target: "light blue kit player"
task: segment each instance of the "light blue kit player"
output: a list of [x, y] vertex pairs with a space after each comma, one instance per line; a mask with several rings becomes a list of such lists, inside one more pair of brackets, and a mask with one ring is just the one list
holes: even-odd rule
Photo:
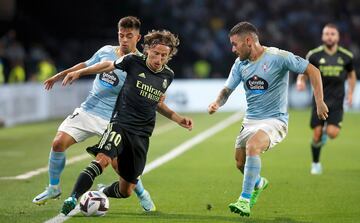
[[[33, 199], [33, 203], [40, 205], [44, 204], [50, 199], [57, 199], [61, 194], [60, 185], [60, 177], [65, 165], [65, 150], [74, 144], [96, 135], [101, 136], [106, 129], [112, 114], [118, 95], [126, 77], [126, 73], [120, 70], [115, 70], [108, 73], [103, 73], [97, 74], [89, 95], [85, 101], [81, 104], [80, 108], [76, 108], [73, 114], [67, 117], [58, 128], [58, 131], [53, 141], [49, 157], [49, 185], [44, 192], [38, 195]], [[50, 90], [56, 81], [61, 80], [69, 73], [92, 65], [102, 61], [114, 61], [127, 54], [132, 53], [139, 53], [136, 48], [137, 42], [141, 39], [140, 30], [140, 21], [135, 17], [130, 16], [120, 19], [118, 25], [118, 32], [119, 46], [112, 46], [108, 45], [101, 48], [88, 60], [78, 64], [53, 76], [44, 82], [45, 89]], [[154, 211], [156, 208], [148, 192], [143, 187], [141, 180], [139, 180], [134, 190], [138, 197], [141, 205], [145, 211]]]
[[237, 166], [244, 175], [243, 179], [242, 192], [239, 198], [236, 202], [229, 205], [230, 211], [245, 216], [250, 216], [250, 210], [256, 202], [260, 194], [269, 184], [268, 180], [260, 175], [261, 167], [261, 163], [260, 154], [273, 147], [284, 139], [288, 130], [288, 121], [287, 102], [289, 71], [296, 73], [301, 73], [308, 75], [314, 90], [314, 94], [317, 106], [317, 113], [320, 119], [326, 119], [328, 110], [326, 105], [323, 100], [323, 95], [321, 78], [319, 70], [307, 61], [300, 57], [289, 52], [272, 47], [265, 47], [259, 44], [258, 32], [255, 26], [247, 22], [240, 22], [232, 28], [229, 35], [232, 46], [232, 51], [238, 56], [232, 68], [224, 87], [214, 102], [209, 105], [208, 110], [210, 114], [216, 112], [220, 106], [224, 105], [230, 95], [241, 82], [243, 82], [246, 95], [247, 105], [247, 109], [240, 132], [236, 139], [235, 146], [235, 157]]

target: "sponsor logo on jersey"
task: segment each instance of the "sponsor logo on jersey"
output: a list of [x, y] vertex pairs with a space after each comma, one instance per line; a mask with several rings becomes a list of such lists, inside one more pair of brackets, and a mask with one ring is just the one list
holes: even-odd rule
[[119, 80], [118, 76], [113, 72], [115, 71], [112, 71], [108, 73], [105, 72], [99, 75], [99, 79], [101, 84], [106, 87], [110, 88], [118, 85], [119, 84]]
[[252, 93], [257, 94], [263, 94], [268, 89], [268, 85], [267, 81], [256, 75], [246, 81], [246, 85], [247, 87]]

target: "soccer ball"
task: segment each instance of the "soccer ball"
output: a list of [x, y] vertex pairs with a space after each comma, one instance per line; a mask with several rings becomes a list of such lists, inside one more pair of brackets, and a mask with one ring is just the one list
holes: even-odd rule
[[80, 209], [82, 213], [86, 216], [101, 216], [105, 215], [109, 208], [109, 201], [107, 197], [104, 193], [97, 191], [89, 191], [82, 195], [82, 196], [80, 200]]

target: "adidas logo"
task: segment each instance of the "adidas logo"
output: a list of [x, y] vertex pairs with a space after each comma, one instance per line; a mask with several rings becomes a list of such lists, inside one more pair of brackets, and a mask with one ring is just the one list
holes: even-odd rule
[[144, 78], [146, 78], [146, 77], [144, 73], [141, 73], [137, 76]]

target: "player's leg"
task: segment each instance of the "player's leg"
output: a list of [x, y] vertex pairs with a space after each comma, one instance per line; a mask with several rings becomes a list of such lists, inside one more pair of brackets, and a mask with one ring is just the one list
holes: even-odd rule
[[320, 161], [321, 150], [324, 142], [322, 138], [324, 131], [323, 131], [325, 123], [324, 121], [319, 119], [316, 112], [316, 107], [313, 106], [311, 116], [310, 125], [313, 130], [313, 135], [311, 145], [311, 149], [312, 161], [310, 174], [321, 174], [322, 172], [322, 167]]
[[339, 127], [335, 125], [329, 124], [326, 129], [327, 134], [331, 139], [335, 139], [338, 135], [340, 133], [340, 129]]
[[49, 186], [45, 190], [45, 191], [36, 196], [33, 200], [33, 203], [40, 205], [44, 204], [50, 199], [56, 199], [61, 195], [61, 191], [59, 186], [61, 174], [65, 166], [66, 157], [65, 154], [65, 150], [77, 142], [72, 136], [64, 132], [58, 131], [52, 143], [52, 147], [49, 156], [48, 166], [49, 170], [48, 169], [49, 179]]
[[237, 202], [229, 205], [232, 212], [238, 213], [243, 216], [250, 216], [250, 200], [256, 183], [260, 176], [261, 164], [260, 153], [268, 148], [270, 144], [270, 139], [267, 133], [259, 129], [255, 134], [250, 137], [246, 144], [246, 156], [244, 170], [244, 174], [242, 192]]

